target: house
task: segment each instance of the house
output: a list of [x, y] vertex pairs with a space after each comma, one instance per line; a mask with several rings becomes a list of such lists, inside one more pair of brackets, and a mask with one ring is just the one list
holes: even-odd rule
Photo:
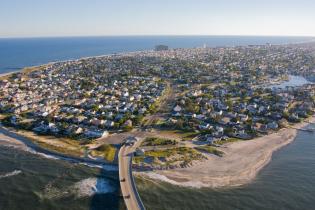
[[274, 120], [273, 122], [271, 122], [267, 124], [267, 128], [270, 129], [274, 130], [278, 129], [279, 125], [278, 127], [278, 122], [277, 124]]
[[107, 137], [109, 135], [108, 131], [94, 130], [88, 130], [84, 132], [84, 135], [89, 138], [96, 138]]
[[199, 120], [204, 120], [205, 119], [205, 115], [201, 114], [199, 114], [194, 117]]
[[109, 128], [113, 127], [114, 126], [114, 122], [110, 120], [106, 120], [105, 122], [105, 126]]
[[45, 133], [49, 130], [48, 129], [47, 125], [43, 124], [45, 123], [41, 123], [40, 125], [34, 128], [33, 127], [33, 131], [40, 133]]
[[138, 112], [140, 113], [138, 114], [143, 114], [148, 110], [144, 107], [140, 108]]
[[137, 148], [135, 152], [135, 155], [138, 156], [143, 156], [145, 154], [145, 150], [143, 149], [141, 149]]
[[211, 127], [209, 123], [203, 123], [205, 124], [201, 124], [198, 126], [200, 130], [207, 130], [212, 128], [212, 125]]
[[212, 136], [206, 136], [206, 141], [208, 144], [212, 144], [216, 141], [218, 140]]
[[241, 129], [243, 130], [239, 130], [235, 132], [234, 132], [233, 136], [237, 138], [244, 139], [249, 139], [252, 137], [250, 135], [245, 132], [245, 130]]
[[123, 125], [123, 127], [132, 127], [133, 124], [131, 120], [129, 120], [125, 121], [125, 123]]
[[215, 132], [213, 134], [215, 137], [220, 138], [223, 136], [224, 132], [224, 128], [220, 126], [216, 126], [215, 128]]
[[53, 123], [49, 123], [47, 127], [47, 129], [51, 132], [56, 134], [57, 133], [60, 131], [58, 127]]
[[227, 125], [231, 122], [231, 118], [227, 117], [223, 117], [219, 122], [219, 124], [223, 125]]
[[242, 114], [237, 115], [239, 116], [241, 121], [244, 122], [248, 120], [249, 119], [248, 115]]
[[262, 133], [267, 132], [267, 126], [265, 124], [259, 123], [255, 123], [252, 127], [252, 129], [259, 132], [264, 132]]
[[75, 129], [73, 133], [79, 135], [77, 134], [82, 134], [83, 132], [83, 128], [79, 127]]
[[178, 120], [171, 118], [169, 118], [167, 121], [168, 124], [172, 125], [178, 122], [176, 121]]
[[18, 117], [14, 115], [14, 117], [13, 115], [10, 119], [10, 123], [13, 125], [17, 125], [18, 121]]
[[100, 120], [100, 119], [95, 118], [91, 120], [90, 121], [90, 122], [92, 125], [97, 126], [104, 125], [105, 123], [105, 121], [104, 120]]
[[128, 136], [125, 140], [125, 143], [127, 146], [131, 146], [135, 144], [139, 139], [136, 137], [132, 136]]
[[173, 109], [174, 112], [181, 112], [182, 108], [178, 105], [176, 105]]

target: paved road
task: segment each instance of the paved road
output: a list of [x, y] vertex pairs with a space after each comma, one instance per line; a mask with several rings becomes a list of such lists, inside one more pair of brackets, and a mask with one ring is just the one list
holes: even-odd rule
[[140, 145], [140, 142], [138, 142], [133, 146], [129, 146], [123, 145], [120, 150], [118, 155], [119, 163], [119, 175], [121, 190], [124, 200], [125, 203], [128, 210], [145, 210], [145, 208], [143, 205], [139, 195], [136, 188], [132, 174], [132, 170], [131, 163], [133, 155], [134, 150]]

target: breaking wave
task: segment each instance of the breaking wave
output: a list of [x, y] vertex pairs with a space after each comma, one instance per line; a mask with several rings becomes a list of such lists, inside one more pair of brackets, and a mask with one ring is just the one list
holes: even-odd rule
[[42, 197], [50, 199], [58, 199], [62, 197], [72, 196], [73, 195], [78, 198], [87, 197], [88, 197], [92, 196], [96, 194], [100, 194], [113, 193], [116, 189], [110, 184], [108, 180], [101, 178], [88, 178], [80, 181], [70, 186], [63, 189], [60, 189], [50, 186], [45, 189], [43, 195], [42, 193], [40, 197]]
[[1, 175], [0, 174], [0, 179], [9, 177], [17, 175], [23, 172], [20, 170], [14, 170], [14, 171]]
[[95, 194], [104, 194], [114, 192], [115, 190], [106, 179], [98, 178], [87, 178], [78, 182], [73, 185], [73, 190], [78, 193], [77, 194], [78, 197], [87, 197], [92, 196]]

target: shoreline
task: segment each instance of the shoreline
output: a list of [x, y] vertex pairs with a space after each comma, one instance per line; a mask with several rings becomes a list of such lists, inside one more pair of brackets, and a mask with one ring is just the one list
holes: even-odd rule
[[208, 160], [188, 168], [183, 168], [159, 171], [141, 172], [135, 172], [134, 174], [139, 177], [148, 179], [152, 181], [166, 182], [167, 183], [183, 187], [200, 188], [230, 188], [248, 184], [253, 181], [261, 170], [271, 162], [273, 153], [291, 143], [295, 140], [299, 129], [305, 127], [311, 123], [315, 123], [315, 118], [314, 116], [307, 119], [310, 123], [306, 122], [302, 122], [294, 125], [294, 128], [284, 128], [274, 133], [247, 141], [243, 141], [228, 143], [219, 149], [226, 154], [222, 157], [218, 157], [214, 155], [207, 155]]
[[150, 52], [154, 49], [146, 49], [148, 50], [129, 51], [125, 51], [117, 53], [112, 53], [99, 55], [85, 56], [78, 58], [69, 59], [52, 61], [45, 63], [37, 65], [31, 66], [27, 66], [23, 67], [18, 70], [16, 70], [9, 72], [4, 73], [0, 73], [0, 81], [2, 78], [15, 73], [23, 73], [25, 69], [30, 68], [36, 68], [43, 67], [60, 63], [72, 62], [89, 59], [100, 58], [110, 57], [117, 56], [126, 56], [141, 53]]
[[96, 160], [88, 158], [81, 157], [77, 157], [70, 155], [60, 153], [47, 149], [36, 144], [32, 141], [21, 135], [10, 131], [0, 124], [0, 146], [6, 147], [10, 147], [31, 153], [37, 155], [50, 159], [53, 159], [67, 161], [73, 163], [83, 164], [88, 166], [91, 167], [98, 167], [109, 171], [118, 170], [118, 168], [117, 164], [106, 163], [105, 161]]
[[[125, 56], [137, 54], [141, 53], [145, 53], [154, 51], [154, 47], [153, 45], [151, 49], [147, 49], [130, 51], [123, 51], [115, 53], [107, 53], [99, 55], [90, 55], [84, 56], [77, 58], [72, 58], [61, 60], [63, 59], [58, 59], [46, 62], [41, 64], [30, 66], [25, 66], [18, 69], [20, 70], [16, 70], [4, 73], [0, 73], [0, 79], [1, 81], [1, 77], [4, 77], [14, 73], [22, 72], [22, 74], [24, 70], [28, 68], [35, 68], [42, 67], [59, 63], [71, 62], [88, 59], [99, 58], [107, 57], [120, 56]], [[275, 44], [273, 45], [295, 45], [315, 42], [315, 39], [310, 39], [312, 40], [299, 41], [287, 43]], [[212, 46], [209, 48], [224, 47], [231, 47], [230, 45], [226, 45], [222, 46], [218, 45], [219, 46]], [[200, 48], [197, 46], [193, 47], [183, 47], [183, 48], [187, 49], [196, 48]], [[170, 48], [173, 49], [180, 49], [181, 47], [177, 47], [179, 48]], [[245, 44], [241, 46], [247, 46]], [[310, 37], [306, 36], [306, 37], [311, 38], [313, 37]]]
[[0, 73], [0, 79], [1, 81], [2, 77], [5, 77], [15, 73], [18, 73], [23, 71], [23, 69], [19, 70], [13, 71], [12, 72]]

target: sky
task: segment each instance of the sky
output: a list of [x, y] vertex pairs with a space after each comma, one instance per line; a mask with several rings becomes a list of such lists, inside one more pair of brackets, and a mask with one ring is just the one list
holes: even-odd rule
[[44, 37], [67, 36], [102, 36], [125, 35], [249, 35], [284, 36], [315, 36], [315, 0], [310, 0], [0, 0], [0, 37]]

